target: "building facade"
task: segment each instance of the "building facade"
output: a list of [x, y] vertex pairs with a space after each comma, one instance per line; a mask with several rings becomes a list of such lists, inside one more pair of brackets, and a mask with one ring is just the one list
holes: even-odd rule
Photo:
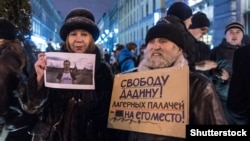
[[146, 35], [147, 30], [155, 24], [161, 17], [165, 16], [165, 11], [166, 7], [165, 4], [165, 0], [149, 0], [151, 1], [145, 0], [137, 1], [129, 0], [131, 1], [123, 0], [118, 0], [118, 18], [119, 32], [118, 36], [119, 40], [119, 43], [125, 44], [128, 42], [135, 42], [139, 46], [145, 42], [144, 39]]
[[46, 49], [48, 40], [52, 39], [52, 44], [54, 48], [55, 49], [59, 49], [61, 41], [59, 34], [59, 32], [63, 19], [62, 21], [62, 17], [60, 14], [55, 8], [51, 0], [30, 0], [32, 8], [32, 30], [33, 32], [31, 37], [32, 41], [36, 44], [38, 50], [41, 51], [45, 51]]
[[[116, 43], [126, 44], [126, 43], [131, 41], [137, 43], [138, 47], [143, 43], [146, 35], [147, 30], [155, 24], [159, 18], [164, 17], [169, 6], [173, 3], [177, 1], [181, 1], [186, 3], [193, 9], [193, 13], [196, 13], [197, 11], [201, 11], [207, 14], [208, 18], [210, 19], [211, 25], [209, 29], [208, 34], [204, 36], [202, 40], [211, 46], [211, 48], [219, 44], [224, 37], [225, 26], [232, 21], [236, 21], [240, 22], [245, 25], [246, 33], [247, 35], [250, 31], [249, 27], [250, 19], [250, 1], [246, 0], [218, 0], [220, 1], [212, 0], [149, 0], [140, 0], [142, 1], [134, 0], [117, 0], [115, 10], [114, 9], [107, 12], [105, 17], [110, 17], [106, 19], [110, 22], [103, 22], [102, 25], [106, 24], [106, 28], [100, 28], [102, 33], [105, 33], [105, 29], [111, 29], [111, 24], [115, 24], [119, 32], [114, 36], [118, 36], [117, 37]], [[110, 43], [111, 38], [105, 38], [106, 44], [104, 47], [112, 50], [114, 46], [113, 42]], [[117, 14], [118, 18], [114, 18], [111, 23], [111, 17]]]

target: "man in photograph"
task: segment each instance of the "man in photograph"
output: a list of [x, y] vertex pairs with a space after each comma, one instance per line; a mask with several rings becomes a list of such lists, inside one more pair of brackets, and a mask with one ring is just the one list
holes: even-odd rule
[[59, 74], [57, 76], [57, 81], [58, 83], [67, 84], [76, 84], [76, 78], [75, 74], [71, 72], [70, 67], [70, 62], [69, 60], [65, 60], [63, 63], [64, 67], [63, 71], [59, 72]]

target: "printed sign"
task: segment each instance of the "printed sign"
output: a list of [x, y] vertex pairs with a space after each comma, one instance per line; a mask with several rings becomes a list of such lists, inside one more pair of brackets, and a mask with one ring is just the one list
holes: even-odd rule
[[189, 71], [188, 67], [170, 67], [172, 68], [160, 69], [124, 74], [120, 74], [116, 75], [113, 87], [112, 97], [110, 105], [109, 117], [108, 122], [108, 128], [111, 128], [125, 130], [139, 132], [155, 134], [159, 135], [170, 136], [176, 137], [185, 138], [186, 129], [189, 119]]

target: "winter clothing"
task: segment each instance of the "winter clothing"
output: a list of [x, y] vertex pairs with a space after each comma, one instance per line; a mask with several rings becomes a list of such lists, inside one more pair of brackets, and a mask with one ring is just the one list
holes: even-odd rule
[[184, 21], [192, 16], [192, 10], [188, 5], [183, 2], [176, 2], [172, 4], [167, 11], [167, 15], [170, 15], [175, 16], [182, 20], [183, 21]]
[[[200, 64], [201, 62], [209, 59], [209, 55], [211, 50], [209, 46], [210, 45], [205, 44], [203, 41], [199, 41], [197, 37], [195, 37], [196, 35], [196, 33], [193, 33], [191, 30], [190, 32], [193, 38], [190, 38], [190, 41], [195, 44], [194, 48], [195, 52], [194, 57], [195, 64]], [[198, 12], [194, 14], [192, 18], [192, 23], [189, 27], [189, 30], [192, 29], [207, 27], [211, 26], [210, 25], [210, 22], [206, 15], [207, 14], [205, 14], [201, 12]], [[207, 71], [195, 70], [203, 74], [208, 75], [209, 75], [209, 71]], [[203, 32], [202, 34], [204, 34]]]
[[250, 35], [246, 34], [244, 34], [242, 41], [243, 44], [245, 45], [249, 45], [250, 43]]
[[[216, 93], [214, 86], [210, 80], [206, 77], [196, 72], [190, 72], [189, 77], [189, 125], [222, 125], [227, 124], [224, 115], [218, 96]], [[174, 137], [143, 133], [131, 131], [129, 132], [123, 132], [125, 133], [120, 135], [127, 135], [126, 141], [184, 141], [184, 138], [178, 138]], [[177, 56], [176, 54], [176, 58], [171, 65], [164, 67], [180, 67], [187, 66], [188, 62], [183, 55]], [[151, 59], [146, 59], [142, 60], [138, 67], [138, 71], [149, 71], [153, 69], [149, 66], [152, 62], [148, 61]], [[167, 28], [172, 28], [176, 32], [181, 32], [171, 24], [165, 25], [167, 30]], [[184, 40], [184, 35], [179, 35], [180, 40]], [[176, 44], [179, 42], [175, 39], [174, 42]], [[172, 37], [166, 37], [161, 37], [167, 39]], [[151, 34], [149, 29], [147, 34]], [[155, 25], [158, 26], [160, 25]]]
[[195, 46], [194, 37], [190, 34], [185, 25], [183, 21], [179, 18], [175, 16], [169, 15], [161, 19], [156, 23], [159, 24], [172, 24], [176, 26], [182, 33], [185, 39], [183, 40], [185, 41], [183, 49], [186, 59], [187, 57], [188, 62], [190, 71], [195, 71], [195, 64], [197, 57], [198, 53], [198, 49]]
[[62, 39], [63, 40], [65, 41], [68, 34], [73, 30], [78, 29], [82, 29], [86, 30], [91, 33], [92, 36], [95, 41], [98, 39], [100, 33], [99, 29], [95, 23], [94, 17], [92, 13], [86, 9], [81, 8], [77, 8], [73, 10], [67, 15], [67, 16], [65, 20], [63, 25], [60, 30], [60, 35]]
[[[120, 66], [120, 72], [124, 72], [132, 69], [135, 68], [135, 54], [130, 51], [128, 51], [130, 50], [126, 47], [122, 49], [119, 56], [118, 57], [118, 62]], [[123, 61], [124, 60], [126, 61]]]
[[17, 30], [15, 26], [9, 21], [6, 19], [2, 17], [0, 17], [0, 38], [2, 39], [13, 40], [17, 38]]
[[39, 141], [46, 138], [49, 141], [79, 141], [83, 140], [90, 141], [100, 141], [98, 140], [108, 141], [108, 132], [106, 127], [107, 121], [107, 117], [112, 90], [113, 82], [113, 76], [110, 68], [106, 63], [101, 61], [101, 55], [97, 46], [95, 50], [92, 54], [96, 54], [95, 79], [95, 90], [80, 90], [58, 89], [48, 88], [43, 86], [40, 90], [37, 90], [36, 74], [31, 75], [27, 84], [23, 83], [22, 84], [19, 90], [20, 95], [23, 106], [27, 112], [31, 113], [35, 113], [39, 114], [41, 120], [35, 127], [32, 132], [36, 137], [34, 141]]
[[190, 29], [200, 28], [205, 27], [210, 27], [210, 22], [207, 16], [205, 16], [207, 15], [201, 12], [198, 12], [194, 14], [192, 18], [192, 23], [189, 28]]
[[[33, 135], [33, 141], [106, 141], [110, 141], [110, 131], [107, 127], [108, 113], [110, 100], [111, 98], [113, 82], [113, 75], [110, 66], [102, 60], [102, 56], [100, 50], [96, 45], [90, 44], [88, 48], [92, 48], [86, 53], [95, 55], [95, 70], [93, 70], [94, 82], [95, 89], [83, 89], [85, 90], [58, 88], [51, 88], [38, 84], [37, 77], [38, 73], [33, 73], [28, 80], [21, 83], [19, 89], [20, 99], [23, 109], [29, 113], [35, 114], [39, 115], [39, 121], [30, 133]], [[87, 9], [74, 9], [66, 18], [65, 22], [60, 31], [61, 38], [65, 41], [71, 30], [78, 29], [84, 29], [90, 32], [90, 33], [95, 40], [99, 37], [99, 31], [97, 27], [94, 23], [94, 17]], [[63, 45], [60, 52], [72, 52], [69, 48]]]
[[20, 140], [21, 137], [24, 140], [30, 140], [31, 136], [27, 133], [33, 125], [36, 120], [36, 118], [30, 115], [23, 111], [19, 103], [18, 98], [17, 89], [20, 81], [22, 81], [24, 77], [23, 72], [25, 68], [26, 62], [27, 64], [26, 55], [21, 44], [21, 43], [15, 40], [10, 40], [12, 41], [8, 41], [0, 46], [0, 93], [1, 91], [0, 98], [0, 135], [3, 130], [7, 130], [8, 134], [6, 141], [10, 140], [15, 141]]
[[[26, 76], [29, 70], [27, 66], [30, 62], [26, 58], [26, 53], [21, 43], [16, 40], [17, 36], [16, 37], [17, 31], [15, 27], [11, 22], [4, 18], [0, 18], [0, 39], [3, 39], [0, 45], [0, 104], [0, 136], [3, 132], [7, 132], [2, 135], [7, 134], [5, 141], [19, 141], [20, 139], [25, 140], [31, 140], [31, 136], [27, 133], [33, 125], [36, 120], [36, 118], [28, 114], [23, 111], [18, 100], [17, 90], [19, 82], [23, 80], [25, 74]], [[3, 139], [3, 136], [0, 137]]]
[[155, 38], [166, 38], [175, 43], [181, 48], [183, 49], [185, 45], [184, 46], [184, 42], [183, 38], [180, 38], [180, 36], [183, 36], [181, 32], [176, 32], [176, 30], [180, 30], [179, 29], [173, 26], [170, 26], [174, 28], [169, 28], [170, 24], [157, 24], [157, 25], [151, 28], [148, 32], [146, 38], [146, 43], [147, 45], [149, 41]]
[[[225, 39], [223, 39], [222, 43], [211, 50], [211, 53], [209, 59], [214, 61], [217, 62], [218, 66], [217, 68], [220, 69], [225, 69], [228, 73], [229, 71], [230, 77], [232, 74], [232, 62], [234, 55], [235, 50], [239, 48], [239, 46], [234, 46], [227, 43]], [[224, 81], [216, 77], [213, 77], [213, 81], [218, 91], [218, 93], [220, 97], [223, 101], [225, 101], [227, 100], [227, 96], [229, 84], [228, 82], [224, 82]]]
[[192, 39], [193, 37], [189, 32], [187, 29], [185, 23], [184, 25], [184, 21], [192, 16], [192, 9], [186, 3], [182, 2], [176, 2], [172, 4], [167, 11], [167, 16], [160, 20], [158, 23], [168, 23], [168, 22], [173, 24], [181, 30], [184, 36], [185, 40], [185, 45], [183, 49], [185, 56], [187, 59], [189, 63], [190, 72], [191, 71], [195, 71], [195, 62], [197, 51], [196, 47], [195, 49], [195, 44]]
[[[10, 96], [14, 96], [13, 91], [14, 90], [15, 90], [18, 84], [16, 83], [19, 78], [17, 77], [21, 77], [22, 66], [23, 64], [21, 63], [24, 63], [21, 57], [25, 58], [25, 55], [21, 45], [17, 42], [16, 41], [14, 42], [9, 42], [2, 45], [0, 45], [0, 61], [1, 61], [0, 65], [1, 65], [0, 69], [1, 73], [0, 72], [2, 79], [0, 80], [1, 82], [1, 98], [5, 98], [4, 97], [9, 95]], [[1, 100], [0, 105], [1, 103], [0, 110], [0, 115], [4, 114], [7, 110], [9, 106], [9, 102], [7, 97], [6, 97], [7, 99], [0, 99]], [[16, 49], [20, 51], [18, 52], [16, 52], [11, 48], [19, 48], [21, 49]], [[7, 84], [10, 83], [13, 82], [13, 84], [9, 85]]]
[[[213, 84], [205, 76], [195, 72], [190, 72], [189, 81], [190, 86], [189, 91], [190, 97], [189, 95], [190, 100], [189, 117], [189, 125], [222, 125], [227, 124], [226, 120], [224, 116], [220, 101], [216, 92]], [[156, 135], [136, 132], [128, 132], [129, 136], [127, 141], [153, 141], [157, 140], [164, 141], [183, 141], [186, 139], [177, 138], [173, 137]], [[151, 69], [147, 67], [148, 62], [145, 58], [140, 64], [138, 68], [138, 71], [150, 70]], [[177, 63], [173, 66], [181, 66], [182, 64]], [[176, 62], [183, 62], [185, 61], [181, 61], [182, 59], [186, 60], [183, 58], [180, 60]]]
[[[231, 78], [232, 74], [232, 64], [235, 50], [236, 50], [242, 46], [234, 46], [227, 43], [225, 39], [223, 39], [221, 44], [220, 44], [211, 50], [211, 53], [209, 59], [214, 61], [218, 64], [217, 68], [210, 71], [210, 72], [212, 75], [212, 80], [215, 86], [220, 99], [223, 105], [224, 111], [229, 123], [232, 124], [234, 122], [227, 110], [226, 103], [228, 96], [228, 91]], [[228, 80], [226, 81], [222, 80], [219, 76], [221, 75], [221, 69], [225, 69], [229, 74], [230, 76]]]
[[230, 85], [228, 92], [228, 94], [227, 105], [231, 112], [231, 113], [235, 120], [235, 123], [240, 125], [241, 124], [250, 124], [250, 87], [249, 89], [250, 83], [250, 61], [249, 57], [250, 51], [250, 46], [248, 45], [247, 45], [236, 50], [234, 54], [233, 64], [232, 69], [233, 69], [233, 73], [231, 78]]
[[[197, 52], [196, 53], [195, 61], [196, 63], [201, 61], [208, 60], [209, 60], [209, 57], [211, 50], [210, 46], [206, 44], [202, 41], [199, 41], [194, 38], [193, 39], [195, 43], [195, 47]], [[205, 75], [208, 76], [210, 75], [210, 71], [209, 73], [210, 70], [205, 71], [197, 70], [196, 71]]]
[[228, 24], [225, 28], [225, 34], [229, 29], [233, 28], [237, 28], [240, 29], [243, 33], [244, 35], [244, 27], [241, 23], [237, 22], [232, 22]]

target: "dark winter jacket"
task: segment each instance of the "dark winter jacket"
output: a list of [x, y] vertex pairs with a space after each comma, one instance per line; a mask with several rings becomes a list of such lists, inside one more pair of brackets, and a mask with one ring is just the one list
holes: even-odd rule
[[3, 115], [7, 110], [10, 105], [11, 100], [10, 99], [9, 101], [10, 97], [14, 97], [13, 91], [16, 90], [18, 83], [18, 78], [22, 72], [22, 66], [24, 62], [22, 61], [22, 57], [25, 58], [25, 56], [24, 51], [20, 51], [16, 52], [13, 50], [18, 50], [13, 48], [22, 48], [22, 47], [19, 43], [13, 42], [9, 42], [2, 45], [0, 45], [0, 78], [1, 76], [0, 83], [0, 89], [1, 93], [0, 104], [0, 115]]
[[198, 62], [204, 60], [205, 60], [209, 59], [209, 55], [211, 50], [209, 46], [202, 41], [198, 41], [197, 39], [192, 36], [194, 38], [190, 38], [190, 42], [195, 44], [195, 60], [193, 61]]
[[228, 99], [227, 103], [228, 107], [232, 112], [233, 117], [236, 119], [236, 124], [246, 124], [250, 125], [250, 74], [250, 61], [249, 57], [250, 53], [250, 45], [247, 45], [236, 50], [234, 55], [233, 64], [233, 72], [232, 77], [230, 83], [228, 95]]
[[[209, 58], [217, 63], [218, 65], [216, 69], [211, 71], [212, 75], [213, 78], [212, 78], [219, 96], [221, 100], [226, 101], [227, 99], [229, 83], [231, 78], [232, 72], [232, 63], [234, 55], [235, 50], [239, 48], [241, 46], [234, 46], [227, 43], [225, 39], [224, 38], [221, 44], [220, 44], [216, 47], [212, 49], [211, 53]], [[226, 70], [229, 74], [230, 76], [229, 80], [225, 81], [224, 81], [217, 77], [217, 75], [220, 75], [218, 71], [222, 69], [222, 68]]]
[[35, 135], [34, 141], [46, 140], [51, 141], [108, 141], [108, 131], [106, 127], [107, 123], [109, 104], [111, 96], [113, 83], [113, 74], [111, 73], [111, 69], [107, 63], [101, 61], [101, 55], [99, 50], [96, 46], [96, 48], [92, 54], [96, 54], [95, 79], [95, 90], [83, 90], [61, 89], [48, 88], [43, 86], [39, 91], [37, 88], [36, 73], [29, 77], [27, 84], [23, 82], [19, 89], [21, 97], [22, 105], [25, 110], [30, 113], [38, 114], [40, 116], [40, 120], [35, 127], [31, 133]]
[[[199, 73], [195, 72], [190, 72], [189, 79], [189, 105], [189, 125], [223, 125], [227, 124], [222, 107], [214, 86], [212, 82], [205, 76]], [[184, 141], [185, 139], [166, 136], [155, 135], [136, 132], [123, 132], [125, 133], [120, 133], [120, 135], [127, 136], [126, 140], [121, 139], [120, 141]], [[147, 68], [145, 69], [144, 64], [147, 64], [146, 60], [143, 60], [140, 64], [138, 68], [138, 71], [144, 70], [147, 70]], [[178, 63], [174, 65], [178, 66]], [[179, 61], [182, 62], [184, 61]]]
[[[27, 63], [26, 56], [25, 52], [24, 52], [22, 44], [18, 41], [13, 40], [11, 41], [7, 41], [4, 44], [0, 45], [0, 135], [2, 130], [1, 128], [4, 124], [6, 128], [7, 126], [7, 130], [11, 132], [19, 132], [20, 130], [24, 131], [23, 136], [25, 133], [27, 137], [28, 135], [27, 131], [28, 132], [27, 128], [32, 124], [33, 120], [28, 114], [23, 111], [18, 100], [17, 90], [19, 82], [22, 81], [23, 77], [23, 71], [25, 68]], [[10, 138], [10, 136], [7, 137]]]
[[[195, 47], [195, 53], [194, 57], [195, 55], [194, 59], [195, 63], [206, 60], [209, 60], [209, 57], [211, 50], [209, 46], [203, 42], [202, 41], [198, 41], [197, 39], [193, 37], [193, 39], [189, 38], [192, 40], [189, 40], [195, 44], [194, 49]], [[203, 74], [207, 76], [209, 76], [209, 71], [205, 71], [195, 70], [198, 72]]]

